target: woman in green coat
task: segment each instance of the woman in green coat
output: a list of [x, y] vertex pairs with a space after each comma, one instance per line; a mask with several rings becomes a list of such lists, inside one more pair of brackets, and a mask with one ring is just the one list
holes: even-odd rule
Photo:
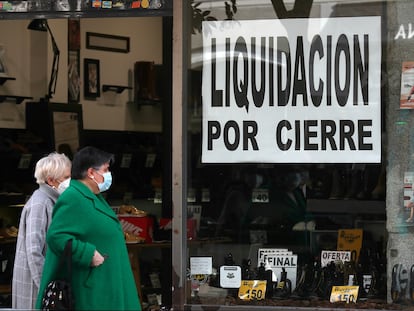
[[72, 239], [72, 284], [76, 310], [141, 310], [139, 299], [131, 268], [122, 228], [115, 213], [104, 199], [101, 193], [109, 189], [112, 182], [112, 177], [109, 168], [114, 159], [113, 155], [93, 147], [85, 147], [75, 154], [72, 164], [72, 179], [69, 187], [59, 198], [53, 210], [52, 221], [47, 234], [47, 248], [45, 263], [36, 308], [41, 309], [42, 295], [47, 284], [58, 276], [57, 269], [60, 257], [68, 240]]

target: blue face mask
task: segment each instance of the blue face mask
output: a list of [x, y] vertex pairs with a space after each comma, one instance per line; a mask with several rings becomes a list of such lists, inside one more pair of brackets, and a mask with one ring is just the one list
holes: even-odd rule
[[99, 174], [104, 178], [104, 181], [102, 183], [98, 183], [95, 181], [97, 184], [100, 191], [101, 192], [107, 191], [110, 187], [112, 183], [112, 176], [111, 172], [106, 172], [102, 174], [98, 173]]

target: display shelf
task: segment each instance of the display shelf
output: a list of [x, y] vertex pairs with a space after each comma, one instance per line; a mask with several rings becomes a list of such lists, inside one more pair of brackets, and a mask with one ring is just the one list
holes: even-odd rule
[[340, 213], [349, 214], [372, 214], [385, 215], [386, 211], [385, 206], [386, 206], [385, 201], [371, 200], [345, 200], [323, 199], [307, 199], [307, 208], [309, 212], [320, 213], [331, 213], [336, 214]]
[[103, 92], [112, 91], [117, 93], [121, 93], [126, 89], [131, 89], [133, 88], [128, 86], [110, 85], [105, 84], [102, 86], [102, 90]]
[[16, 78], [12, 77], [8, 77], [0, 76], [0, 85], [3, 85], [6, 81], [11, 80], [16, 80]]
[[16, 104], [21, 104], [24, 100], [29, 99], [34, 99], [31, 97], [22, 96], [8, 95], [0, 95], [0, 103], [1, 103], [7, 100], [12, 100], [16, 101]]
[[143, 106], [151, 106], [162, 103], [162, 100], [158, 99], [138, 99], [137, 101], [138, 107]]

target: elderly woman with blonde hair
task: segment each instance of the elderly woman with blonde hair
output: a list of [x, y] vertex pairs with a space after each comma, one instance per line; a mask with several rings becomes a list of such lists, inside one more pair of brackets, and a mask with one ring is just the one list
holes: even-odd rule
[[39, 288], [45, 258], [46, 248], [46, 233], [51, 222], [53, 208], [58, 197], [69, 185], [71, 174], [71, 160], [65, 155], [60, 153], [54, 152], [42, 158], [36, 163], [34, 176], [39, 187], [33, 193], [30, 198], [26, 203], [21, 214], [17, 240], [12, 285], [12, 305], [13, 309], [21, 309], [29, 310], [34, 309]]

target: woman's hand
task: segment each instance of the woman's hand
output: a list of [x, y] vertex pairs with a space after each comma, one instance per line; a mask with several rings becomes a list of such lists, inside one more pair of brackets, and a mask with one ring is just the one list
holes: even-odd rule
[[96, 249], [95, 251], [91, 262], [91, 266], [94, 267], [96, 267], [102, 265], [105, 260], [105, 259]]

